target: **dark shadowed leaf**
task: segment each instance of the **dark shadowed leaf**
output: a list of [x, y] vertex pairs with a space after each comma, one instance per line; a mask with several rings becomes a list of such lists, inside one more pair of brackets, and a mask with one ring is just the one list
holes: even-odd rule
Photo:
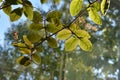
[[47, 39], [48, 43], [49, 46], [53, 48], [57, 48], [58, 47], [58, 43], [57, 42], [54, 38], [51, 37]]
[[40, 1], [42, 4], [47, 2], [49, 0], [40, 0]]
[[10, 19], [11, 21], [15, 21], [19, 19], [20, 18], [21, 18], [23, 11], [23, 9], [21, 8], [17, 8], [13, 10], [10, 14]]
[[18, 64], [26, 66], [30, 65], [31, 61], [27, 56], [22, 56], [17, 59], [17, 63], [20, 63]]

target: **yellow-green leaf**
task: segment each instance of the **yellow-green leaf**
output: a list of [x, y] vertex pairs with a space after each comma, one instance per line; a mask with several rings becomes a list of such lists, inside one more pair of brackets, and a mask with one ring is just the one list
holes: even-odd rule
[[1, 0], [0, 0], [1, 3], [3, 1]]
[[83, 38], [90, 38], [90, 36], [88, 32], [84, 30], [76, 30], [75, 33], [78, 37]]
[[42, 63], [41, 62], [41, 57], [37, 54], [32, 54], [31, 56], [33, 61], [38, 64]]
[[27, 56], [22, 56], [17, 59], [17, 63], [21, 64], [22, 65], [26, 66], [30, 65], [31, 61]]
[[[4, 12], [5, 13], [8, 15], [10, 15], [11, 11], [12, 11], [12, 7], [10, 6], [7, 7], [2, 9]], [[11, 5], [9, 4], [5, 2], [6, 3], [3, 3], [2, 7], [4, 7], [8, 5]]]
[[73, 16], [77, 15], [80, 11], [82, 7], [83, 0], [72, 0], [72, 2], [70, 4], [70, 12], [71, 16]]
[[21, 18], [23, 10], [21, 9], [23, 8], [17, 8], [13, 10], [10, 14], [10, 19], [11, 21], [15, 21], [19, 19], [20, 18]]
[[25, 2], [24, 0], [24, 4], [23, 7], [24, 13], [27, 18], [31, 20], [33, 19], [33, 7], [30, 1], [26, 0]]
[[27, 47], [26, 44], [20, 42], [18, 43], [12, 43], [13, 46], [18, 47], [26, 48]]
[[63, 40], [64, 40], [70, 37], [71, 35], [72, 34], [70, 30], [64, 29], [62, 31], [58, 32], [57, 37], [58, 39]]
[[89, 16], [93, 22], [95, 22], [97, 24], [102, 25], [102, 21], [97, 11], [94, 7], [92, 7], [92, 6], [88, 8]]
[[94, 3], [90, 6], [93, 7], [95, 8], [93, 9], [97, 9], [95, 10], [100, 11], [100, 3], [98, 1]]
[[102, 0], [101, 5], [101, 11], [103, 15], [107, 15], [106, 14], [109, 8], [110, 4], [110, 0]]
[[70, 30], [72, 30], [72, 32], [76, 32], [77, 30], [81, 30], [79, 26], [78, 25], [74, 23], [75, 24], [71, 24], [70, 26]]
[[31, 50], [27, 48], [20, 48], [20, 52], [24, 54], [31, 54]]
[[40, 31], [43, 27], [43, 24], [39, 23], [33, 23], [31, 24], [30, 24], [29, 28], [32, 30], [36, 31]]
[[57, 42], [54, 38], [51, 37], [47, 39], [48, 45], [53, 48], [57, 48], [58, 47], [58, 43]]
[[33, 19], [32, 20], [34, 23], [38, 23], [43, 21], [43, 17], [42, 16], [39, 12], [35, 11], [33, 13]]
[[27, 35], [23, 35], [23, 39], [26, 45], [30, 48], [34, 47], [33, 46], [33, 45], [29, 39], [28, 40]]
[[86, 51], [90, 51], [92, 48], [92, 44], [90, 40], [86, 38], [83, 38], [79, 39], [79, 44], [80, 48]]
[[73, 37], [69, 38], [69, 39], [65, 41], [65, 49], [66, 51], [70, 51], [74, 50], [79, 43], [79, 40], [77, 39], [78, 38]]

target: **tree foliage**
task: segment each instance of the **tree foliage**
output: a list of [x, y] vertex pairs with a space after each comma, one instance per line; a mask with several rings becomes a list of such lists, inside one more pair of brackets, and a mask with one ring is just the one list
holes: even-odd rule
[[[91, 80], [93, 79], [93, 75], [91, 71], [91, 67], [100, 68], [102, 67], [97, 63], [98, 59], [102, 61], [101, 57], [100, 57], [102, 54], [96, 53], [98, 52], [105, 53], [106, 55], [102, 55], [106, 58], [107, 52], [109, 52], [110, 51], [103, 52], [105, 51], [104, 47], [99, 47], [99, 45], [106, 45], [106, 47], [110, 47], [105, 44], [106, 43], [102, 44], [102, 42], [98, 44], [92, 44], [95, 40], [93, 35], [89, 28], [90, 26], [87, 27], [87, 29], [84, 27], [86, 23], [84, 25], [84, 21], [80, 22], [81, 20], [80, 18], [85, 16], [85, 15], [87, 11], [89, 19], [90, 18], [92, 22], [88, 24], [97, 25], [104, 25], [104, 22], [102, 22], [102, 18], [105, 17], [106, 14], [108, 10], [110, 4], [109, 0], [102, 0], [102, 3], [97, 0], [96, 0], [92, 2], [88, 0], [88, 5], [84, 4], [84, 0], [72, 0], [70, 4], [69, 11], [71, 15], [69, 18], [69, 23], [63, 22], [67, 19], [65, 16], [64, 11], [62, 12], [58, 9], [54, 9], [44, 14], [44, 13], [36, 11], [33, 9], [35, 8], [30, 1], [22, 0], [4, 0], [6, 1], [1, 1], [3, 11], [9, 16], [11, 21], [16, 21], [21, 18], [22, 15], [24, 15], [28, 18], [29, 22], [29, 25], [27, 25], [28, 30], [23, 34], [17, 33], [13, 33], [13, 36], [14, 40], [12, 43], [16, 48], [14, 49], [18, 49], [22, 54], [18, 57], [17, 58], [17, 62], [22, 65], [26, 66], [30, 66], [33, 62], [34, 63], [38, 65], [42, 65], [39, 68], [51, 74], [51, 77], [53, 73], [53, 75], [58, 77], [58, 72], [59, 74], [58, 68], [61, 69], [60, 65], [59, 56], [63, 55], [73, 57], [75, 58], [67, 58], [69, 59], [67, 63], [68, 64], [67, 68], [70, 72], [66, 75], [69, 80], [75, 80], [72, 76], [74, 72], [74, 76], [81, 75], [85, 77], [81, 77], [75, 79], [77, 80], [83, 80], [83, 79], [87, 80], [88, 78]], [[67, 55], [67, 53], [72, 53], [70, 52], [75, 50], [77, 54], [77, 50], [80, 50], [79, 55], [78, 53], [76, 57], [74, 57], [76, 54], [71, 55]], [[48, 4], [46, 3], [51, 1], [47, 0], [40, 0], [41, 5], [42, 4]], [[12, 9], [12, 5], [22, 5], [22, 7], [19, 7], [15, 9]], [[90, 52], [92, 54], [83, 54], [84, 51]], [[59, 0], [55, 0], [54, 4], [59, 4]], [[89, 65], [90, 61], [96, 63], [96, 65], [95, 64], [91, 65]], [[91, 29], [95, 31], [96, 29], [93, 25]], [[101, 50], [97, 49], [93, 46], [98, 46]], [[61, 62], [63, 58], [64, 61], [64, 57], [60, 57]], [[110, 66], [109, 62], [106, 66], [106, 67]], [[65, 51], [63, 53], [62, 51], [63, 47]], [[107, 58], [111, 60], [110, 58], [114, 56], [109, 56], [109, 58]], [[60, 42], [65, 42], [63, 43], [62, 44], [62, 48]], [[70, 68], [74, 67], [74, 69], [73, 70]], [[86, 22], [87, 20], [86, 16], [85, 18]], [[107, 62], [109, 60], [103, 60]], [[99, 57], [97, 59], [94, 57]], [[51, 66], [51, 65], [55, 65], [56, 66]], [[104, 29], [105, 30], [103, 26], [102, 29]], [[48, 49], [45, 45], [47, 45]], [[64, 70], [62, 70], [63, 72], [64, 74]], [[91, 55], [94, 54], [95, 56]], [[95, 48], [94, 49], [94, 50], [91, 49]], [[109, 40], [108, 41], [110, 44]], [[64, 48], [63, 46], [64, 43]], [[50, 50], [53, 49], [52, 51]], [[56, 58], [57, 55], [57, 60]], [[83, 72], [85, 73], [80, 73]], [[89, 76], [86, 75], [91, 75]]]

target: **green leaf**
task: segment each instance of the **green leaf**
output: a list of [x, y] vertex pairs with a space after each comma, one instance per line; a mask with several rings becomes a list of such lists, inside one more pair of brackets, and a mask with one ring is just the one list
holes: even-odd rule
[[44, 49], [40, 46], [36, 46], [35, 48], [37, 51], [38, 52], [44, 52]]
[[26, 66], [30, 65], [31, 61], [27, 56], [22, 56], [17, 59], [17, 63], [21, 64], [22, 65]]
[[60, 0], [54, 0], [55, 2], [56, 3], [60, 3]]
[[1, 3], [3, 1], [1, 0], [0, 0]]
[[49, 32], [54, 33], [61, 29], [63, 27], [59, 26], [54, 25], [56, 24], [50, 23], [48, 24], [47, 25], [46, 30]]
[[39, 23], [32, 23], [29, 27], [30, 29], [36, 31], [41, 31], [39, 30], [43, 29], [43, 24]]
[[47, 2], [49, 0], [40, 0], [40, 1], [42, 4]]
[[31, 54], [31, 50], [27, 48], [20, 48], [20, 52], [24, 54]]
[[24, 3], [23, 7], [24, 13], [27, 18], [31, 20], [33, 19], [33, 7], [31, 3], [31, 2], [26, 0]]
[[42, 63], [41, 62], [41, 57], [37, 54], [32, 54], [31, 56], [33, 61], [34, 61], [38, 64]]
[[43, 21], [43, 17], [42, 16], [39, 12], [35, 11], [33, 13], [33, 19], [32, 20], [34, 23], [38, 23]]
[[63, 40], [64, 40], [68, 38], [72, 35], [71, 31], [66, 29], [61, 30], [63, 31], [58, 32], [57, 37], [58, 39]]
[[77, 15], [80, 11], [82, 7], [83, 0], [72, 0], [72, 2], [70, 4], [70, 12], [71, 16], [73, 16]]
[[6, 2], [12, 4], [13, 5], [17, 5], [18, 4], [18, 0], [5, 0]]
[[47, 39], [48, 45], [53, 48], [57, 48], [58, 47], [58, 43], [57, 42], [54, 38], [51, 37]]
[[[12, 11], [12, 7], [10, 6], [7, 7], [2, 9], [4, 12], [5, 13], [8, 15], [10, 15], [11, 11]], [[4, 6], [11, 5], [9, 4], [5, 2], [5, 3], [2, 4], [2, 7], [6, 7]]]
[[75, 32], [75, 33], [78, 37], [83, 38], [90, 38], [90, 36], [88, 32], [84, 30], [78, 30], [76, 31]]
[[62, 15], [62, 13], [58, 11], [51, 11], [53, 12], [49, 12], [46, 17], [47, 19], [47, 21], [52, 22], [53, 17], [54, 18], [59, 19], [61, 19]]
[[92, 49], [92, 45], [91, 41], [86, 38], [83, 38], [79, 39], [79, 44], [80, 48], [86, 51], [90, 51]]
[[13, 10], [10, 15], [10, 19], [11, 21], [15, 21], [19, 19], [20, 18], [21, 18], [23, 10], [22, 8], [17, 8]]
[[23, 35], [23, 39], [25, 44], [30, 48], [34, 47], [33, 46], [33, 45], [29, 39], [28, 40], [27, 35]]
[[29, 31], [27, 34], [27, 38], [32, 42], [30, 43], [34, 43], [40, 41], [43, 36], [40, 35], [43, 35], [38, 33], [40, 32], [36, 31], [30, 30]]
[[73, 37], [69, 38], [69, 39], [65, 41], [65, 50], [67, 51], [71, 51], [75, 49], [79, 42], [80, 41], [76, 38], [74, 37]]
[[89, 18], [90, 16], [91, 20], [97, 24], [102, 25], [102, 21], [97, 11], [94, 7], [90, 7], [88, 8], [89, 14]]
[[104, 16], [105, 16], [109, 8], [110, 4], [110, 0], [102, 0], [101, 5], [101, 11]]

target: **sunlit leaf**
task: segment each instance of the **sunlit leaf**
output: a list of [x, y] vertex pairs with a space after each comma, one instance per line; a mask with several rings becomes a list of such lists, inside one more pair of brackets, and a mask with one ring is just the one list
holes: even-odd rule
[[17, 59], [17, 63], [21, 64], [22, 65], [26, 66], [30, 65], [31, 61], [27, 56], [22, 56]]
[[[2, 9], [7, 15], [11, 15], [10, 14], [12, 10], [12, 7], [10, 6], [7, 7]], [[8, 6], [6, 5], [11, 5], [7, 3], [3, 3], [2, 6], [3, 7]]]
[[57, 38], [61, 40], [64, 40], [70, 37], [72, 33], [71, 32], [70, 30], [64, 29], [57, 34]]
[[78, 40], [80, 41], [78, 42], [81, 49], [85, 50], [86, 51], [90, 51], [92, 48], [92, 44], [90, 40], [86, 38], [82, 38]]
[[31, 20], [33, 19], [33, 7], [30, 1], [26, 0], [25, 2], [24, 0], [24, 4], [23, 7], [24, 13], [27, 18]]
[[79, 43], [79, 40], [77, 39], [78, 38], [73, 37], [69, 38], [69, 39], [65, 41], [65, 49], [66, 51], [70, 51], [74, 50]]
[[1, 3], [3, 1], [1, 0], [0, 0]]
[[33, 23], [31, 24], [30, 24], [29, 28], [32, 30], [36, 31], [40, 31], [43, 27], [43, 24], [37, 23]]
[[30, 48], [34, 47], [33, 46], [33, 45], [29, 39], [28, 40], [27, 35], [23, 35], [23, 39], [25, 44]]
[[95, 22], [97, 24], [102, 25], [102, 21], [97, 11], [94, 7], [90, 7], [88, 8], [89, 16], [93, 22]]
[[27, 48], [20, 48], [20, 52], [24, 54], [31, 54], [31, 50]]
[[15, 42], [11, 44], [16, 47], [26, 48], [27, 47], [26, 44], [20, 42], [18, 43]]
[[23, 10], [22, 8], [17, 8], [13, 10], [10, 15], [10, 19], [11, 21], [15, 21], [21, 18]]
[[90, 38], [90, 36], [88, 32], [84, 30], [76, 30], [75, 33], [78, 37], [83, 38], [83, 37], [86, 38]]
[[70, 12], [71, 16], [73, 16], [77, 15], [80, 11], [82, 7], [83, 0], [72, 0], [72, 2], [70, 4]]
[[47, 39], [48, 43], [49, 46], [53, 48], [57, 48], [58, 46], [57, 41], [53, 38], [51, 37]]
[[41, 62], [41, 57], [37, 54], [32, 54], [31, 56], [33, 61], [37, 63], [38, 64], [42, 63]]
[[106, 14], [109, 8], [110, 4], [110, 0], [102, 0], [101, 5], [101, 11], [103, 15], [107, 15]]
[[95, 10], [100, 11], [100, 3], [98, 1], [94, 3], [90, 6], [94, 7], [94, 9], [97, 9]]
[[42, 16], [39, 12], [35, 11], [33, 13], [33, 19], [32, 20], [34, 23], [38, 23], [43, 21], [43, 17]]

